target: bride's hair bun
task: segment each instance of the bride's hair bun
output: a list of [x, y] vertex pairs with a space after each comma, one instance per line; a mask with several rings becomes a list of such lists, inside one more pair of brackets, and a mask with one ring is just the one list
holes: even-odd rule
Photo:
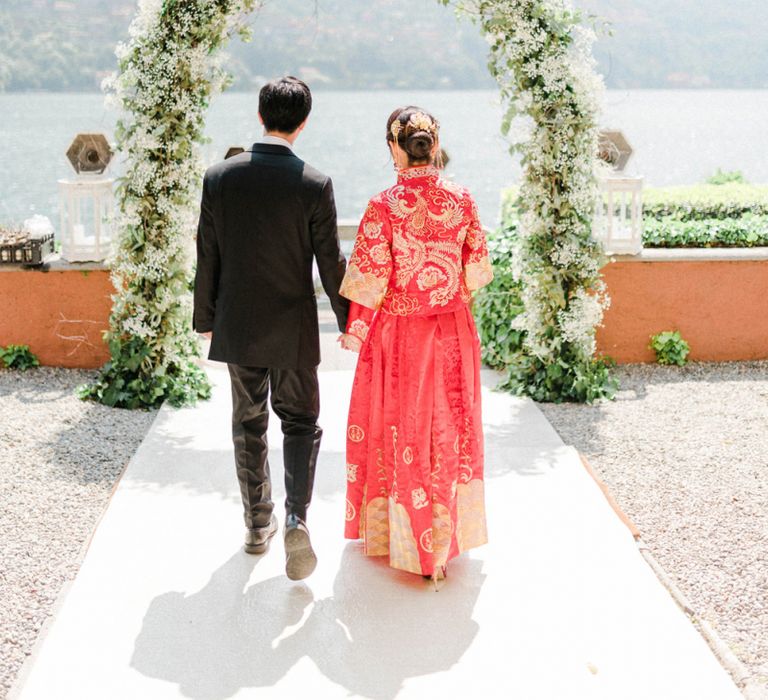
[[415, 160], [423, 160], [429, 158], [435, 142], [433, 137], [428, 131], [420, 130], [407, 135], [404, 148], [407, 154]]
[[432, 152], [438, 140], [439, 128], [439, 123], [431, 114], [416, 106], [408, 106], [394, 110], [387, 121], [386, 136], [388, 142], [395, 142], [407, 153], [409, 162], [426, 162], [441, 164], [439, 156], [433, 157]]

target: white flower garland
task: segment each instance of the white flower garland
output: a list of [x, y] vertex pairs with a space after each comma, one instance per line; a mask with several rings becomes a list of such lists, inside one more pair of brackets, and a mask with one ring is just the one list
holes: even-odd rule
[[[581, 24], [581, 18], [568, 0], [439, 0], [442, 4], [454, 4], [482, 27], [490, 45], [490, 70], [497, 81], [506, 107], [502, 131], [512, 135], [511, 151], [521, 154], [524, 171], [518, 202], [520, 216], [513, 268], [514, 277], [520, 283], [524, 311], [512, 321], [513, 328], [525, 331], [522, 344], [532, 356], [517, 360], [532, 371], [519, 373], [519, 382], [535, 384], [536, 369], [556, 363], [580, 382], [594, 380], [594, 387], [568, 395], [598, 396], [610, 393], [610, 387], [595, 358], [595, 332], [610, 301], [599, 271], [606, 260], [601, 245], [591, 236], [591, 224], [597, 195], [596, 180], [598, 127], [597, 119], [604, 87], [591, 52], [595, 32]], [[538, 389], [538, 395], [559, 398]]]
[[129, 28], [130, 39], [116, 48], [120, 71], [103, 83], [109, 99], [127, 114], [116, 126], [117, 144], [127, 163], [118, 191], [120, 213], [116, 222], [120, 242], [110, 262], [115, 289], [108, 339], [112, 358], [93, 385], [83, 388], [81, 395], [112, 405], [135, 407], [156, 405], [167, 399], [178, 406], [209, 395], [210, 389], [204, 373], [194, 362], [201, 352], [198, 339], [191, 326], [191, 256], [202, 169], [198, 146], [203, 140], [204, 119], [211, 97], [226, 86], [229, 76], [223, 71], [215, 53], [234, 32], [245, 33], [243, 20], [257, 5], [257, 0], [140, 0], [137, 14]]

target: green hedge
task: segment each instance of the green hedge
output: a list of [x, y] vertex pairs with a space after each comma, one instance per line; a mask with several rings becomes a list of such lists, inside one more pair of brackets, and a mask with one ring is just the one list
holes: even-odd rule
[[739, 247], [768, 246], [768, 215], [746, 215], [740, 218], [717, 219], [717, 218], [683, 221], [671, 218], [660, 220], [646, 219], [644, 223], [643, 243], [645, 247], [664, 247], [668, 248], [679, 247]]
[[737, 218], [749, 213], [757, 215], [768, 214], [768, 186], [730, 182], [725, 184], [704, 184], [658, 188], [644, 188], [643, 193], [643, 212], [646, 222], [654, 219], [661, 220], [668, 217], [677, 220], [682, 221]]
[[[705, 184], [659, 188], [648, 187], [643, 189], [643, 212], [646, 219], [662, 219], [668, 217], [683, 221], [688, 220], [719, 219], [739, 217], [749, 213], [757, 215], [768, 214], [768, 185], [755, 185], [740, 183], [728, 183], [723, 185]], [[502, 192], [501, 211], [502, 221], [507, 222], [510, 218], [514, 218], [514, 204], [519, 189], [513, 185]]]
[[[643, 204], [644, 224], [643, 243], [645, 247], [665, 248], [686, 247], [743, 247], [768, 246], [768, 186], [730, 182], [722, 185], [706, 184], [660, 188], [646, 188], [643, 192]], [[508, 229], [516, 219], [515, 202], [518, 188], [512, 187], [502, 193], [502, 220]]]

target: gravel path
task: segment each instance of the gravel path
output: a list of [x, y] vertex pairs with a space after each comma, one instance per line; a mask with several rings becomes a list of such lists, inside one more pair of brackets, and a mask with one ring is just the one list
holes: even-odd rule
[[622, 387], [615, 401], [589, 406], [570, 404], [537, 404], [564, 440], [582, 452], [616, 498], [619, 505], [639, 529], [645, 544], [698, 611], [714, 628], [753, 675], [753, 680], [768, 689], [768, 362], [692, 363], [681, 369], [651, 365], [627, 365], [616, 368]]
[[76, 399], [73, 388], [94, 376], [94, 372], [51, 368], [40, 368], [24, 372], [0, 370], [0, 698], [4, 698], [32, 646], [64, 583], [74, 578], [79, 566], [82, 549], [106, 505], [115, 481], [140, 443], [156, 413], [115, 409]]

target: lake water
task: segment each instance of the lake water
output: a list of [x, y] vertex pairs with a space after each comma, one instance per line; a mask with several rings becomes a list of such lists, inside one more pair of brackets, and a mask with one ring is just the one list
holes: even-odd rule
[[[431, 110], [442, 122], [442, 142], [452, 158], [446, 172], [454, 179], [470, 188], [477, 199], [482, 220], [489, 226], [497, 222], [500, 190], [520, 179], [520, 166], [507, 153], [507, 145], [498, 132], [501, 111], [495, 91], [398, 92], [317, 92], [309, 125], [296, 143], [297, 154], [333, 178], [339, 215], [343, 218], [359, 218], [369, 197], [392, 183], [394, 174], [383, 139], [385, 120], [395, 106], [414, 103]], [[645, 176], [648, 185], [688, 184], [700, 181], [718, 169], [740, 169], [752, 182], [768, 182], [767, 135], [768, 91], [607, 91], [601, 125], [623, 130], [635, 151], [628, 171]], [[57, 179], [72, 173], [64, 152], [78, 131], [104, 131], [111, 141], [116, 113], [105, 108], [100, 94], [35, 94], [0, 94], [0, 223], [17, 223], [33, 213], [47, 214], [58, 227]], [[228, 93], [217, 98], [210, 111], [207, 131], [213, 142], [203, 148], [207, 163], [220, 159], [230, 145], [249, 146], [261, 133], [256, 117], [257, 95], [249, 93]]]

